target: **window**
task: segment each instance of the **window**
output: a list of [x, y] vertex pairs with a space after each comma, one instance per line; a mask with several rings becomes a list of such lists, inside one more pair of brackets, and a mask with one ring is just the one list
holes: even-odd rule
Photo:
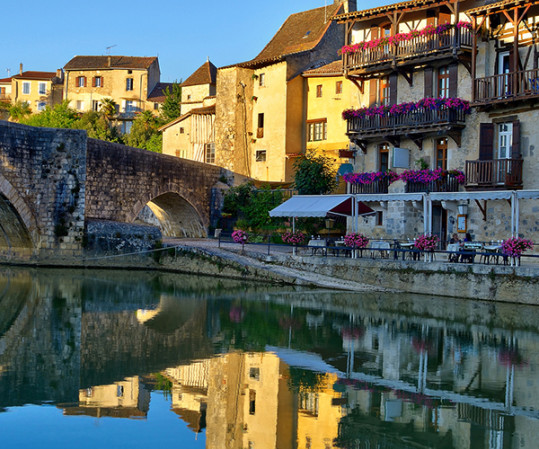
[[255, 380], [259, 380], [260, 376], [260, 369], [257, 367], [251, 367], [249, 372], [249, 376], [250, 378]]
[[337, 95], [342, 94], [342, 81], [337, 81], [336, 84], [336, 90], [335, 92]]
[[123, 397], [124, 395], [124, 387], [120, 385], [117, 385], [117, 397]]
[[191, 100], [191, 95], [189, 95], [191, 94], [187, 95], [187, 100]]
[[266, 150], [257, 150], [255, 154], [256, 162], [266, 162]]
[[126, 91], [132, 91], [133, 89], [133, 78], [126, 78]]
[[249, 390], [249, 414], [251, 415], [255, 415], [256, 407], [256, 391], [254, 390]]
[[37, 106], [37, 110], [39, 111], [43, 111], [46, 107], [46, 102], [39, 102]]
[[80, 76], [76, 78], [76, 87], [86, 87], [86, 77], [84, 76]]
[[38, 93], [41, 95], [45, 95], [46, 93], [46, 83], [44, 82], [39, 82], [38, 89]]
[[436, 167], [445, 170], [447, 169], [447, 157], [448, 139], [446, 138], [436, 139]]
[[208, 143], [204, 144], [204, 153], [205, 157], [204, 159], [206, 163], [213, 164], [215, 163], [215, 144], [213, 143]]
[[507, 123], [498, 123], [497, 128], [498, 158], [501, 159], [510, 159], [512, 156], [511, 148], [513, 140], [513, 125], [512, 121]]
[[77, 99], [76, 105], [76, 109], [80, 111], [83, 111], [84, 109], [84, 101], [78, 100]]
[[449, 91], [449, 66], [440, 67], [438, 71], [437, 90], [438, 97], [443, 98], [447, 98], [450, 96]]
[[92, 103], [92, 111], [97, 112], [99, 111], [100, 107], [100, 102], [96, 100], [93, 100]]
[[322, 96], [322, 85], [317, 85], [316, 88], [316, 96], [317, 98], [321, 98]]
[[102, 87], [103, 85], [103, 78], [100, 76], [95, 76], [93, 79], [93, 87]]
[[182, 134], [184, 133], [184, 128], [182, 127], [179, 128], [179, 133]]
[[260, 87], [264, 87], [265, 85], [265, 73], [261, 73], [259, 76], [259, 85]]
[[129, 134], [131, 130], [133, 122], [131, 121], [124, 121], [121, 126], [121, 130], [123, 134]]
[[389, 79], [388, 77], [384, 77], [379, 80], [379, 101], [380, 105], [386, 106], [389, 105], [390, 101], [390, 86]]
[[258, 116], [257, 136], [257, 138], [263, 138], [264, 136], [264, 113], [259, 113]]
[[308, 140], [309, 142], [325, 140], [327, 139], [327, 122], [326, 118], [321, 120], [317, 120], [308, 122]]
[[158, 110], [159, 108], [159, 103], [155, 102], [153, 106], [154, 110]]
[[181, 150], [176, 150], [175, 155], [176, 153], [176, 157], [183, 158], [187, 158], [187, 150], [183, 149]]
[[376, 222], [376, 226], [383, 226], [383, 212], [381, 211], [377, 211], [375, 216]]
[[29, 82], [23, 82], [23, 86], [22, 93], [27, 95], [30, 94], [31, 88], [31, 83]]
[[134, 101], [130, 100], [126, 100], [125, 103], [125, 112], [128, 113], [135, 112], [135, 110]]
[[380, 172], [385, 172], [389, 170], [389, 145], [386, 143], [379, 145], [379, 154], [378, 167]]

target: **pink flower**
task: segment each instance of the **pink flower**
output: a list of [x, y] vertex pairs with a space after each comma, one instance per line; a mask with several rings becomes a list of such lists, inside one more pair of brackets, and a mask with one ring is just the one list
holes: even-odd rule
[[362, 249], [367, 247], [369, 242], [368, 238], [362, 234], [358, 233], [350, 233], [352, 234], [347, 234], [344, 238], [345, 245], [348, 247], [354, 248], [358, 248]]
[[246, 243], [248, 238], [248, 234], [245, 231], [241, 230], [237, 230], [232, 233], [232, 239], [235, 241], [233, 242], [245, 244]]

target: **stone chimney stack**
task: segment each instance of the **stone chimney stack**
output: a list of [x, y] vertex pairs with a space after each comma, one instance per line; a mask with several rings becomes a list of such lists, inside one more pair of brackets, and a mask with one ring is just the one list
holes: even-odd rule
[[352, 12], [357, 10], [357, 0], [334, 0], [334, 4], [342, 3], [344, 7], [344, 13], [347, 13]]
[[23, 73], [23, 64], [21, 61], [19, 69], [19, 74], [22, 75]]
[[108, 66], [110, 69], [111, 65], [111, 56], [109, 55], [107, 59]]
[[63, 78], [64, 74], [62, 69], [57, 69], [56, 72], [56, 76], [59, 80], [63, 81]]

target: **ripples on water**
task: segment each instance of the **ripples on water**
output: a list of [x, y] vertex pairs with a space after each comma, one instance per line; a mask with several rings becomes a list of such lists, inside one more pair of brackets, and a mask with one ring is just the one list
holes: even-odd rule
[[539, 435], [539, 307], [508, 305], [411, 295], [359, 294], [270, 286], [187, 276], [134, 272], [1, 269], [0, 278], [0, 448], [114, 447], [143, 448], [155, 447], [264, 449], [321, 448], [375, 448], [536, 449]]

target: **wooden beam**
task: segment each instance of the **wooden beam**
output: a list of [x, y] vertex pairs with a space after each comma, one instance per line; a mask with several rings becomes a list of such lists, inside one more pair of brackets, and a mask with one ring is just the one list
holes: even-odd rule
[[384, 140], [385, 140], [391, 143], [393, 146], [398, 147], [400, 146], [400, 137], [398, 136], [394, 136], [390, 135], [388, 136], [384, 136]]
[[410, 135], [406, 135], [407, 138], [413, 141], [420, 151], [424, 150], [423, 149], [423, 137], [419, 136]]
[[461, 146], [461, 134], [462, 136], [461, 130], [457, 129], [458, 130], [452, 130], [447, 132], [447, 134], [457, 145], [459, 149]]
[[487, 211], [487, 200], [484, 200], [482, 206], [479, 200], [475, 199], [476, 204], [477, 202], [478, 207], [482, 213], [483, 217], [483, 221], [487, 221], [486, 213]]
[[413, 68], [412, 68], [408, 71], [406, 71], [402, 69], [397, 70], [397, 72], [403, 76], [408, 83], [411, 88], [413, 85]]
[[351, 77], [347, 77], [347, 79], [348, 79], [357, 87], [361, 94], [364, 94], [364, 80], [362, 79], [358, 79], [360, 80]]

